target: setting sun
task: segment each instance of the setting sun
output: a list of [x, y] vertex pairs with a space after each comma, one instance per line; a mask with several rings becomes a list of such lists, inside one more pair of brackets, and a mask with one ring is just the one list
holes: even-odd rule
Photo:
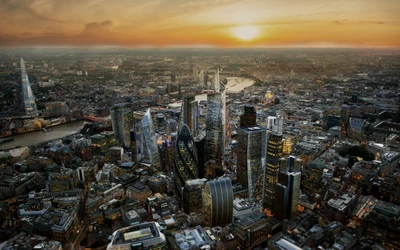
[[259, 34], [260, 33], [258, 28], [253, 26], [242, 26], [234, 28], [233, 32], [234, 36], [240, 39], [245, 40], [250, 40], [256, 38]]

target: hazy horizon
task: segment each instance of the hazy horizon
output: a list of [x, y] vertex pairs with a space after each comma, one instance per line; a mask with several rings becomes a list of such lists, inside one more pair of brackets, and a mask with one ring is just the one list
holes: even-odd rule
[[136, 48], [195, 47], [239, 48], [243, 47], [280, 48], [302, 47], [309, 48], [400, 48], [400, 2], [395, 0], [345, 0], [329, 1], [306, 0], [302, 1], [288, 0], [194, 0], [190, 1], [178, 0], [154, 0], [150, 1], [128, 0], [113, 1], [95, 0], [80, 1], [76, 0], [63, 1], [49, 0], [6, 0], [0, 2], [0, 47], [71, 46], [116, 46]]

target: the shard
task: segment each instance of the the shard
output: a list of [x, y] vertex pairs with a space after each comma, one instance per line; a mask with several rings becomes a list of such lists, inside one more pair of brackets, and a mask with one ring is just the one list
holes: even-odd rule
[[23, 58], [21, 58], [21, 63], [20, 61], [21, 66], [21, 70], [22, 90], [22, 103], [23, 109], [25, 114], [29, 116], [36, 116], [38, 115], [37, 111], [37, 107], [35, 102], [35, 98], [32, 91], [28, 76]]

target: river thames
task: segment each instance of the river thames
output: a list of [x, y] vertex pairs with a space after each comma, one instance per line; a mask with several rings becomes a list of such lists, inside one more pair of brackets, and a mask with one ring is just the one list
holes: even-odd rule
[[[36, 131], [18, 135], [14, 135], [13, 138], [14, 140], [0, 144], [0, 150], [8, 149], [13, 148], [19, 146], [23, 147], [25, 146], [29, 146], [48, 141], [63, 137], [72, 134], [79, 132], [87, 122], [83, 121], [77, 121], [73, 122], [64, 124], [53, 127], [51, 132]], [[254, 84], [254, 80], [236, 77], [230, 77], [227, 84], [226, 89], [227, 92], [240, 92], [245, 88], [250, 86]], [[207, 100], [207, 95], [205, 94], [195, 96], [197, 101]], [[175, 105], [180, 106], [178, 101]]]

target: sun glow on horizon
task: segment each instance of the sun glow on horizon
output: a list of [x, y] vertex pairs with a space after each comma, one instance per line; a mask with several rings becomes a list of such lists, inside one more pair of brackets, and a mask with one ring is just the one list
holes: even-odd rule
[[254, 26], [240, 26], [233, 29], [233, 35], [237, 38], [238, 38], [242, 40], [251, 40], [259, 36], [260, 32], [259, 28], [258, 28]]

